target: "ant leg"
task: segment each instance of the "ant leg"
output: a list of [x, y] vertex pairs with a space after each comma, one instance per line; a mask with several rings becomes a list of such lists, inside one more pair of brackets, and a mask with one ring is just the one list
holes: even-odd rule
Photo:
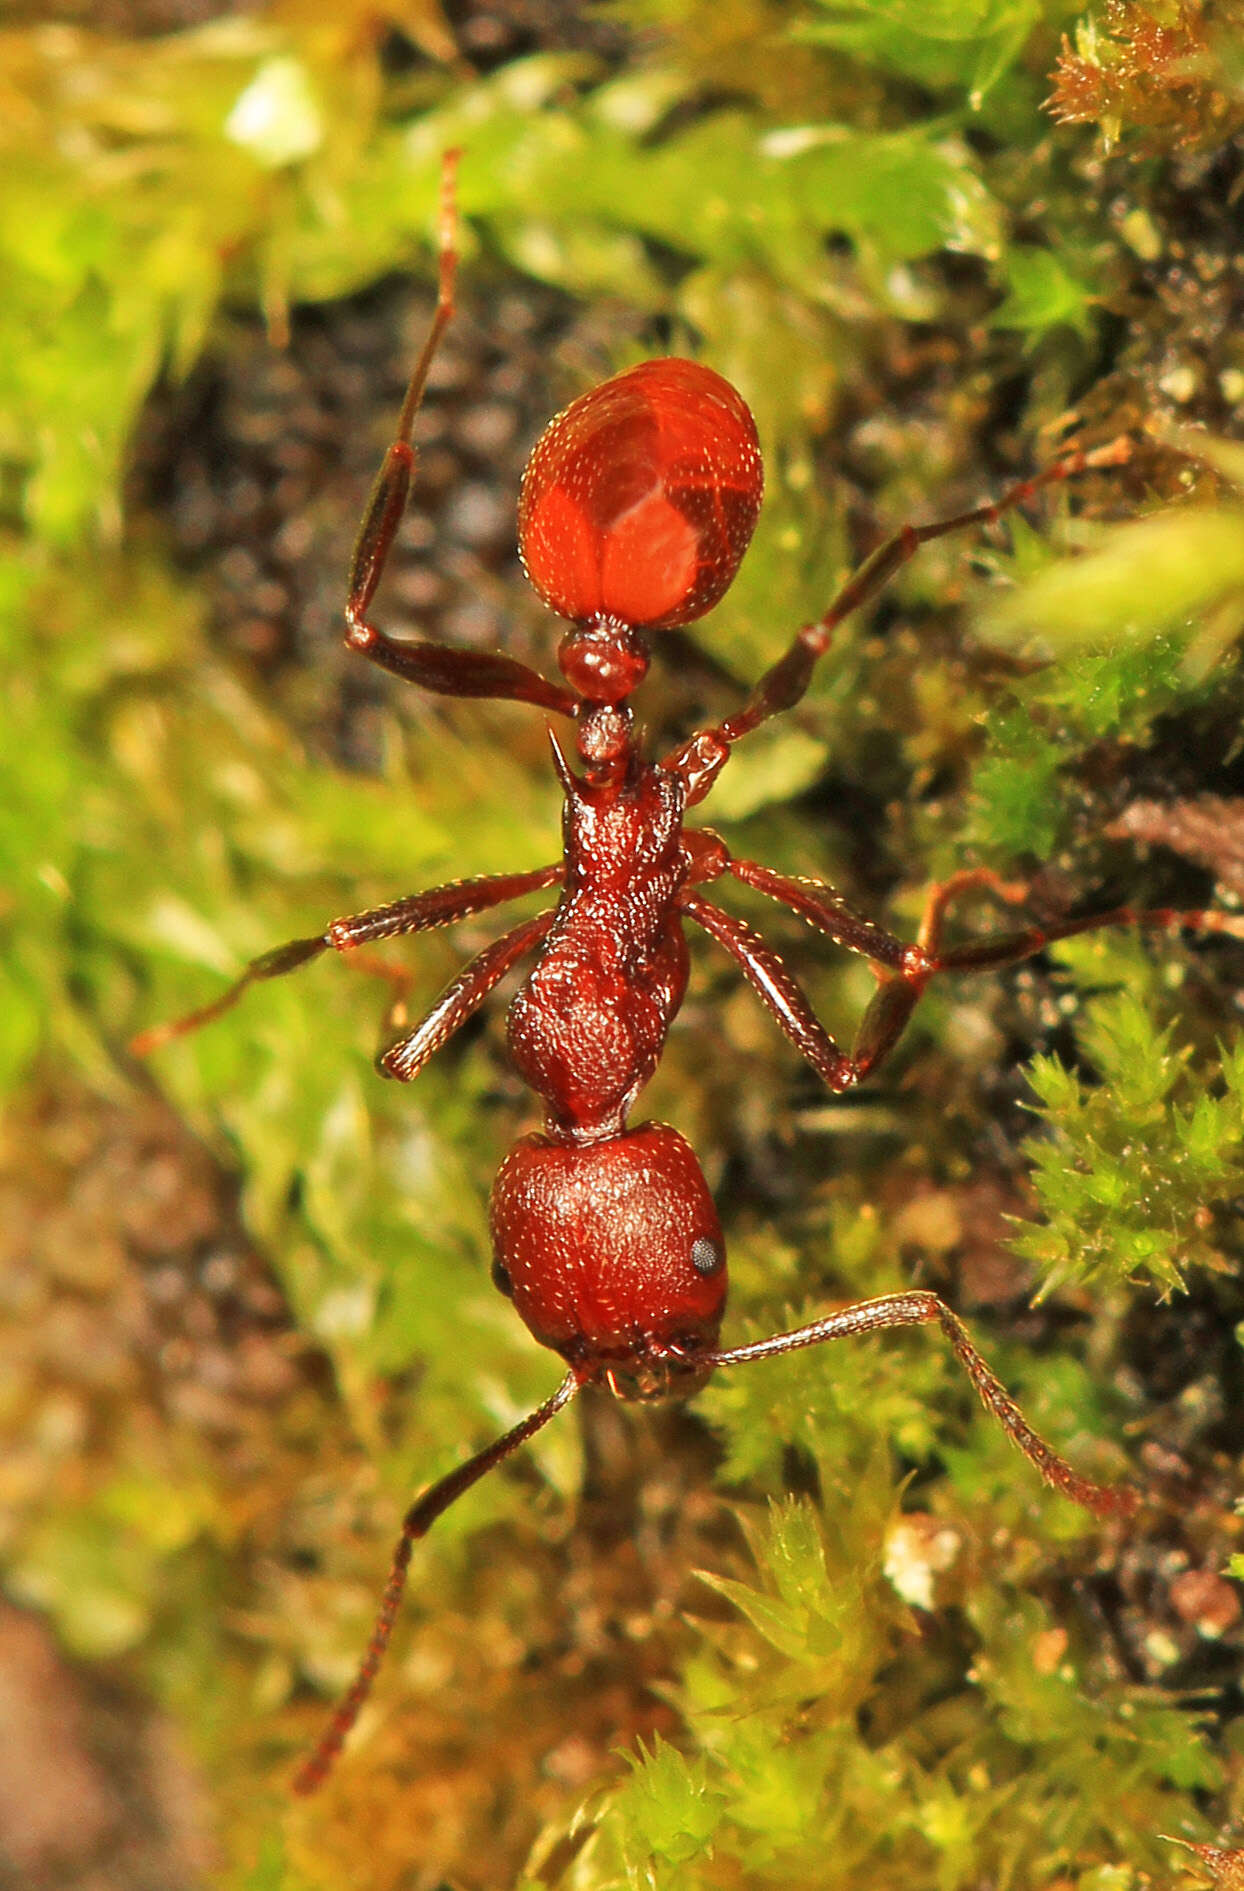
[[1027, 883], [1006, 881], [994, 871], [984, 866], [960, 871], [932, 887], [917, 935], [918, 944], [929, 953], [936, 954], [941, 950], [943, 924], [949, 908], [967, 892], [984, 889], [1008, 905], [1022, 905], [1029, 895]]
[[[901, 971], [883, 974], [879, 991], [866, 1010], [850, 1054], [843, 1051], [822, 1025], [803, 990], [773, 949], [750, 926], [685, 888], [679, 900], [680, 909], [728, 951], [787, 1037], [816, 1070], [831, 1091], [838, 1095], [858, 1085], [888, 1054], [900, 1036], [922, 994], [928, 974], [927, 960], [918, 948], [901, 947], [906, 956], [916, 954], [921, 976], [907, 976]], [[841, 909], [827, 907], [825, 929], [837, 937]]]
[[1031, 1426], [977, 1351], [959, 1319], [936, 1294], [923, 1290], [914, 1290], [852, 1305], [803, 1327], [743, 1346], [705, 1354], [704, 1363], [714, 1368], [751, 1362], [843, 1337], [894, 1327], [938, 1322], [987, 1410], [1000, 1422], [1011, 1439], [1055, 1490], [1101, 1517], [1126, 1516], [1134, 1512], [1138, 1500], [1135, 1492], [1127, 1487], [1102, 1487], [1080, 1476]]
[[[945, 950], [931, 949], [925, 952], [926, 966], [920, 977], [921, 988], [932, 977], [942, 973], [966, 973], [1004, 967], [1034, 956], [1052, 943], [1094, 931], [1121, 927], [1210, 933], [1244, 939], [1244, 914], [1211, 909], [1137, 908], [1127, 905], [1042, 926], [1033, 926], [1008, 933], [985, 936]], [[935, 939], [938, 929], [936, 917], [932, 928]]]
[[392, 1634], [414, 1544], [457, 1499], [547, 1424], [575, 1396], [581, 1382], [573, 1371], [567, 1374], [552, 1397], [508, 1432], [431, 1486], [406, 1514], [373, 1630], [354, 1682], [338, 1706], [322, 1738], [296, 1774], [292, 1790], [304, 1796], [316, 1791], [326, 1778], [367, 1699]]
[[542, 941], [553, 923], [554, 912], [550, 910], [518, 925], [473, 958], [447, 987], [419, 1025], [388, 1048], [376, 1061], [381, 1074], [411, 1082], [430, 1058], [478, 1008], [507, 972]]
[[378, 587], [407, 504], [416, 462], [412, 431], [436, 348], [453, 314], [457, 258], [455, 184], [460, 151], [445, 153], [441, 178], [438, 297], [431, 327], [413, 372], [391, 442], [373, 486], [354, 547], [348, 579], [346, 644], [383, 668], [432, 692], [461, 697], [482, 697], [529, 702], [559, 714], [574, 715], [577, 699], [569, 689], [550, 681], [528, 666], [504, 655], [462, 650], [428, 641], [396, 641], [367, 621], [367, 611]]
[[446, 884], [357, 915], [333, 920], [320, 936], [291, 941], [259, 956], [247, 966], [239, 978], [212, 1002], [173, 1021], [154, 1026], [134, 1036], [129, 1047], [134, 1056], [145, 1056], [178, 1037], [191, 1033], [231, 1009], [251, 985], [285, 975], [331, 949], [343, 954], [387, 939], [450, 924], [531, 892], [559, 884], [564, 874], [561, 862], [520, 874], [486, 876]]
[[911, 948], [894, 934], [855, 911], [830, 884], [809, 879], [787, 876], [753, 861], [729, 858], [724, 869], [740, 882], [768, 896], [847, 949], [860, 954], [891, 971], [901, 972]]
[[[808, 1000], [771, 948], [750, 928], [692, 892], [684, 891], [680, 907], [729, 951], [786, 1034], [836, 1093], [852, 1087], [880, 1063], [900, 1035], [930, 976], [939, 969], [970, 969], [930, 960], [920, 947], [902, 947], [923, 969], [889, 971], [864, 1017], [851, 1055], [843, 1053], [816, 1018]], [[1134, 1492], [1102, 1488], [1080, 1477], [1031, 1427], [974, 1347], [961, 1323], [937, 1295], [919, 1290], [857, 1304], [807, 1326], [745, 1346], [709, 1354], [703, 1363], [714, 1367], [744, 1363], [861, 1332], [936, 1321], [945, 1332], [984, 1404], [1051, 1486], [1100, 1515], [1126, 1515], [1136, 1506]], [[819, 912], [807, 883], [789, 883], [800, 899], [788, 903], [838, 938], [856, 924], [856, 916], [827, 901]], [[930, 903], [929, 928], [935, 934], [949, 901], [970, 883], [966, 874], [936, 890]], [[1069, 929], [1087, 929], [1071, 921]]]
[[817, 1070], [830, 1089], [839, 1094], [857, 1084], [883, 1060], [900, 1037], [922, 993], [928, 974], [928, 955], [854, 911], [832, 887], [811, 880], [788, 877], [755, 862], [724, 858], [721, 867], [745, 883], [773, 898], [842, 945], [869, 958], [880, 971], [881, 986], [866, 1011], [849, 1056], [825, 1032], [807, 998], [771, 947], [754, 930], [688, 890], [683, 893], [681, 907], [729, 951], [788, 1037]]
[[[760, 863], [731, 856], [723, 840], [712, 830], [694, 830], [687, 838], [699, 842], [693, 879], [708, 881], [727, 872], [743, 884], [771, 898], [844, 947], [893, 973], [903, 972], [910, 964], [912, 947], [894, 933], [858, 912], [831, 884], [806, 877], [785, 875]], [[939, 949], [944, 912], [964, 893], [983, 886], [1008, 903], [1019, 904], [1027, 897], [1027, 885], [1005, 882], [989, 868], [980, 867], [961, 871], [933, 888], [918, 935], [918, 946], [931, 953]]]
[[[881, 970], [879, 989], [863, 1016], [848, 1060], [851, 1083], [859, 1082], [880, 1064], [896, 1044], [912, 1014], [932, 970], [945, 968], [929, 964], [938, 951], [945, 914], [954, 900], [967, 891], [984, 886], [1012, 904], [1024, 898], [1027, 888], [1005, 882], [988, 868], [963, 870], [932, 890], [915, 947], [856, 912], [832, 887], [810, 880], [785, 876], [756, 862], [729, 859], [725, 868], [740, 882], [768, 895], [846, 948], [866, 956]], [[795, 1035], [779, 1015], [788, 1035]], [[804, 1050], [801, 1036], [793, 1039]]]
[[451, 924], [536, 891], [559, 885], [564, 877], [564, 862], [558, 862], [517, 874], [491, 875], [450, 882], [355, 916], [332, 921], [323, 938], [340, 954], [381, 941]]
[[[849, 950], [856, 952], [892, 972], [901, 973], [910, 968], [912, 949], [904, 940], [856, 911], [831, 885], [808, 878], [787, 876], [756, 862], [728, 857], [721, 868], [746, 885], [767, 895]], [[940, 950], [942, 926], [948, 908], [966, 892], [984, 887], [1009, 904], [1021, 904], [1029, 894], [1027, 884], [1006, 882], [990, 868], [963, 869], [932, 889], [917, 937], [918, 947], [932, 955]]]
[[[687, 891], [681, 905], [731, 953], [786, 1033], [835, 1091], [850, 1088], [876, 1069], [896, 1044], [931, 978], [946, 973], [962, 974], [1016, 964], [1062, 939], [1105, 928], [1130, 926], [1217, 933], [1244, 939], [1244, 915], [1213, 910], [1141, 909], [1125, 906], [1064, 921], [981, 937], [944, 950], [940, 942], [946, 915], [953, 902], [969, 890], [984, 887], [1009, 904], [1020, 903], [1026, 890], [981, 867], [958, 873], [932, 890], [915, 946], [856, 914], [833, 890], [814, 881], [790, 878], [753, 862], [726, 860], [723, 867], [743, 883], [769, 895], [841, 944], [870, 958], [880, 969], [879, 989], [864, 1014], [849, 1057], [829, 1041], [803, 994], [770, 947], [748, 927]], [[825, 1044], [832, 1046], [832, 1062], [826, 1060]]]
[[371, 624], [361, 613], [367, 607], [352, 595], [347, 607], [347, 645], [387, 671], [432, 692], [456, 697], [522, 701], [568, 717], [575, 714], [578, 700], [569, 689], [552, 682], [531, 667], [504, 655], [467, 650], [420, 640], [398, 641]]
[[269, 951], [250, 962], [240, 977], [214, 1000], [178, 1018], [149, 1027], [132, 1036], [128, 1048], [133, 1057], [145, 1057], [177, 1038], [191, 1033], [212, 1022], [232, 1008], [252, 984], [283, 976], [314, 959], [328, 949], [330, 943], [326, 935], [292, 941]]
[[750, 927], [685, 887], [679, 899], [680, 910], [702, 927], [736, 960], [749, 982], [797, 1049], [806, 1057], [831, 1090], [838, 1094], [854, 1086], [862, 1074], [853, 1058], [842, 1051], [817, 1018], [805, 993], [770, 946]]
[[921, 545], [978, 524], [990, 524], [1046, 487], [1090, 470], [1124, 465], [1131, 456], [1131, 442], [1121, 439], [1096, 449], [1071, 448], [1035, 475], [1012, 486], [996, 500], [945, 519], [922, 525], [905, 524], [870, 555], [846, 582], [820, 619], [801, 628], [784, 654], [759, 679], [743, 707], [717, 724], [695, 732], [662, 761], [662, 766], [682, 776], [687, 785], [689, 806], [707, 795], [734, 742], [774, 716], [796, 705], [807, 691], [816, 663], [829, 647], [835, 628], [864, 604], [870, 601], [913, 556]]

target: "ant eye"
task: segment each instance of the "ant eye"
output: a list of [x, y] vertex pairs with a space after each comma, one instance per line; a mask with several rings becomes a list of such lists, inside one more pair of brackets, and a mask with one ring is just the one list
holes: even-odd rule
[[721, 1244], [706, 1236], [700, 1236], [693, 1242], [690, 1253], [690, 1257], [693, 1268], [701, 1275], [707, 1277], [719, 1271], [725, 1262], [725, 1252]]
[[513, 1283], [510, 1273], [498, 1259], [492, 1263], [491, 1276], [494, 1285], [504, 1296], [513, 1298], [514, 1290]]

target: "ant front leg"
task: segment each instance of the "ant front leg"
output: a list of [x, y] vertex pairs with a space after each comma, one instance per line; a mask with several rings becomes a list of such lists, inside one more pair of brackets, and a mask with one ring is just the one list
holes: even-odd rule
[[513, 658], [429, 642], [395, 640], [370, 622], [367, 613], [379, 585], [408, 501], [416, 462], [412, 433], [435, 351], [453, 314], [457, 259], [455, 185], [460, 152], [450, 150], [443, 159], [440, 203], [438, 297], [432, 324], [410, 380], [391, 443], [373, 486], [352, 554], [345, 611], [347, 645], [391, 673], [436, 693], [459, 697], [524, 701], [562, 715], [573, 716], [578, 702], [574, 693]]
[[540, 944], [553, 924], [554, 914], [551, 910], [522, 923], [481, 951], [452, 981], [420, 1024], [388, 1049], [377, 1060], [381, 1074], [411, 1082], [431, 1056], [470, 1018], [505, 975]]
[[264, 953], [250, 963], [238, 979], [212, 1002], [172, 1021], [151, 1027], [132, 1038], [129, 1050], [136, 1056], [145, 1056], [169, 1042], [197, 1030], [230, 1010], [253, 984], [282, 977], [331, 950], [346, 956], [360, 948], [393, 938], [451, 924], [534, 891], [560, 884], [565, 870], [560, 862], [524, 873], [488, 876], [452, 882], [359, 914], [333, 920], [320, 936], [295, 940]]

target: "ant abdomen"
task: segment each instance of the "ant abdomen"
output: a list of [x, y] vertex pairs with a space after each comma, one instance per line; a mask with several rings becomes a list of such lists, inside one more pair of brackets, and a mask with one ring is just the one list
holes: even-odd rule
[[697, 1376], [697, 1359], [715, 1347], [726, 1296], [726, 1260], [720, 1222], [696, 1155], [683, 1137], [668, 1125], [648, 1123], [596, 1142], [562, 1142], [538, 1132], [522, 1138], [501, 1165], [492, 1190], [490, 1215], [495, 1261], [494, 1270], [533, 1335], [574, 1365], [592, 1362], [612, 1370], [615, 1389], [639, 1396], [655, 1396], [687, 1372]]
[[526, 573], [540, 596], [559, 615], [581, 623], [608, 619], [642, 631], [691, 623], [715, 604], [731, 584], [754, 530], [763, 492], [763, 466], [754, 420], [744, 400], [722, 376], [697, 362], [671, 357], [644, 362], [581, 396], [552, 420], [539, 439], [526, 469], [519, 502], [519, 545]]

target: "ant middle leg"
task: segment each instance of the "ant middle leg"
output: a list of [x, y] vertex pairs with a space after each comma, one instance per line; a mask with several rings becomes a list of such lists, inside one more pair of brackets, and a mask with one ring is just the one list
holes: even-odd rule
[[[964, 973], [1001, 968], [1024, 961], [1059, 941], [1103, 930], [1124, 928], [1212, 934], [1244, 939], [1244, 914], [1215, 909], [1139, 908], [1127, 904], [1065, 920], [984, 935], [945, 949], [939, 941], [945, 911], [958, 892], [966, 889], [968, 876], [959, 875], [933, 890], [921, 929], [921, 939], [928, 963], [922, 981], [943, 973]], [[977, 884], [986, 884], [1013, 904], [1022, 898], [1022, 892], [982, 869]]]
[[725, 859], [722, 866], [741, 882], [769, 895], [844, 946], [871, 959], [880, 983], [864, 1014], [849, 1052], [843, 1051], [819, 1022], [805, 993], [761, 935], [687, 887], [680, 908], [729, 952], [784, 1032], [836, 1094], [853, 1088], [879, 1067], [897, 1043], [930, 981], [937, 976], [1005, 968], [1034, 956], [1058, 941], [1098, 930], [1125, 927], [1196, 931], [1244, 938], [1244, 916], [1211, 909], [1139, 908], [1124, 906], [1063, 921], [986, 935], [945, 949], [940, 942], [948, 910], [963, 893], [984, 887], [1010, 904], [1019, 903], [1024, 890], [985, 869], [971, 869], [933, 887], [916, 943], [910, 944], [858, 914], [828, 885], [781, 875], [756, 863]]
[[485, 948], [454, 978], [419, 1024], [382, 1053], [376, 1062], [381, 1074], [408, 1082], [413, 1080], [429, 1059], [470, 1018], [505, 975], [544, 940], [554, 920], [554, 911], [547, 911], [521, 923]]
[[1027, 883], [1006, 881], [992, 869], [983, 866], [960, 870], [944, 881], [936, 883], [931, 889], [917, 935], [917, 944], [933, 955], [940, 951], [945, 917], [951, 906], [960, 900], [964, 894], [984, 890], [1008, 905], [1022, 905], [1029, 897], [1030, 889]]
[[[925, 954], [877, 928], [873, 929], [887, 957], [843, 934], [850, 929], [869, 925], [841, 906], [828, 909], [824, 929], [886, 969], [891, 952], [903, 955], [914, 970], [881, 969], [879, 990], [867, 1008], [850, 1052], [844, 1051], [821, 1024], [807, 996], [774, 949], [752, 927], [686, 888], [680, 899], [681, 910], [714, 938], [732, 957], [782, 1030], [836, 1095], [856, 1087], [884, 1060], [897, 1042], [918, 1003], [930, 973]], [[801, 900], [807, 897], [806, 883], [801, 883]]]
[[[487, 876], [445, 884], [362, 913], [333, 920], [319, 936], [290, 941], [257, 957], [216, 999], [175, 1020], [152, 1026], [134, 1036], [129, 1047], [133, 1055], [144, 1057], [171, 1041], [193, 1032], [229, 1011], [252, 985], [287, 975], [332, 949], [343, 956], [385, 940], [451, 924], [527, 894], [560, 884], [564, 869], [560, 862], [524, 873]], [[404, 996], [405, 976], [385, 966], [384, 973], [396, 986], [388, 1017], [398, 1029], [402, 1020], [395, 1015]]]
[[714, 879], [724, 872], [778, 902], [847, 949], [867, 957], [879, 973], [880, 987], [865, 1013], [850, 1053], [843, 1051], [827, 1033], [798, 984], [760, 934], [687, 888], [681, 907], [730, 953], [783, 1030], [836, 1094], [855, 1086], [882, 1062], [899, 1039], [935, 968], [925, 938], [938, 939], [946, 908], [963, 892], [985, 884], [1006, 899], [1022, 897], [1023, 890], [1006, 884], [984, 869], [965, 872], [934, 889], [916, 946], [857, 912], [831, 885], [785, 875], [759, 863], [732, 857], [719, 837], [710, 833], [704, 838], [700, 879]]
[[773, 1014], [784, 1033], [813, 1066], [829, 1088], [837, 1094], [854, 1086], [862, 1075], [853, 1056], [844, 1053], [818, 1019], [807, 996], [776, 953], [753, 928], [686, 887], [679, 900], [680, 910], [705, 930], [733, 957], [765, 1006]]

